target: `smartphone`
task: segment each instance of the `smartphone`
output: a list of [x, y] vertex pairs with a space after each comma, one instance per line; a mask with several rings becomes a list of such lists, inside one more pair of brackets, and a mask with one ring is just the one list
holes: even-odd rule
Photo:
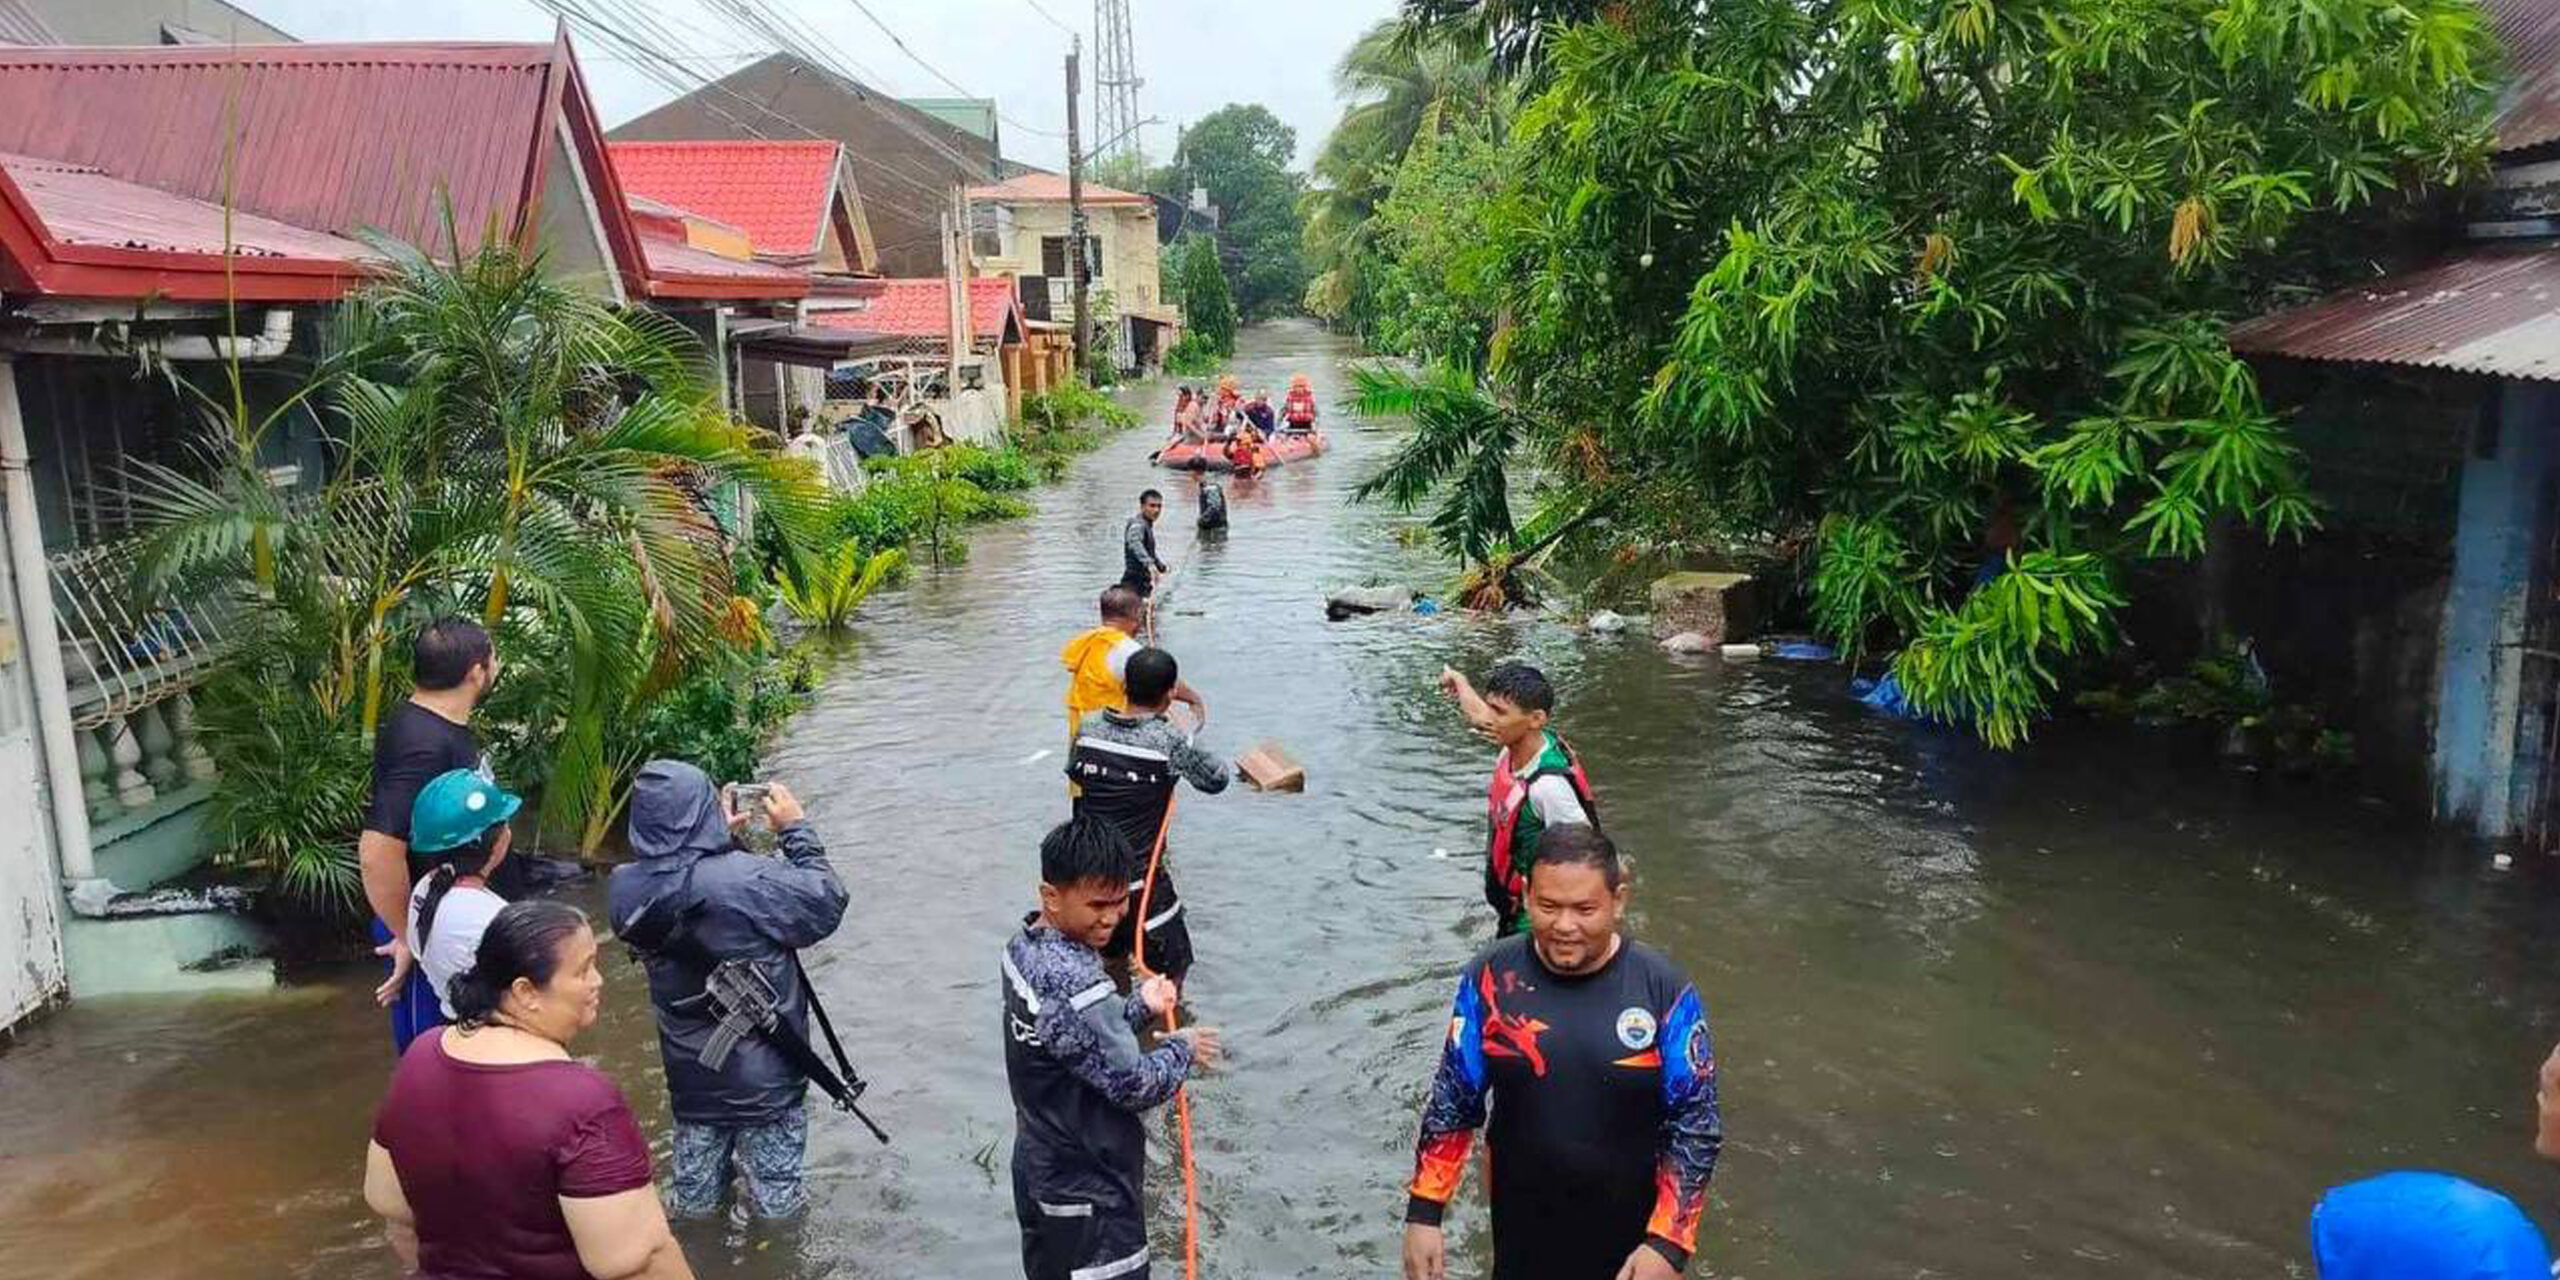
[[762, 816], [767, 813], [771, 788], [770, 783], [743, 783], [732, 786], [732, 805], [737, 812]]

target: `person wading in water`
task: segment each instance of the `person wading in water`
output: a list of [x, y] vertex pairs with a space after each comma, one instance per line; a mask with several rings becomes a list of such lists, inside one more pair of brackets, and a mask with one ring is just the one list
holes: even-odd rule
[[1517, 933], [1527, 924], [1522, 902], [1528, 873], [1542, 832], [1559, 825], [1598, 826], [1596, 799], [1578, 758], [1549, 725], [1555, 701], [1552, 687], [1542, 672], [1525, 664], [1505, 663], [1489, 672], [1481, 695], [1456, 670], [1444, 667], [1439, 682], [1477, 733], [1501, 747], [1488, 793], [1488, 843], [1484, 893], [1496, 914], [1498, 937]]
[[1623, 937], [1619, 927], [1628, 898], [1624, 863], [1608, 839], [1586, 825], [1547, 829], [1528, 883], [1529, 934], [1497, 940], [1462, 971], [1439, 1067], [1422, 1117], [1403, 1248], [1404, 1280], [1441, 1280], [1445, 1275], [1444, 1213], [1463, 1176], [1473, 1132], [1489, 1125], [1487, 1140], [1495, 1280], [1675, 1280], [1689, 1260], [1722, 1139], [1714, 1062], [1705, 1009], [1693, 986], [1662, 953]]
[[[404, 1052], [418, 1034], [443, 1023], [442, 994], [417, 970], [406, 928], [413, 889], [432, 870], [436, 860], [417, 857], [410, 847], [412, 815], [418, 797], [432, 779], [457, 769], [493, 776], [468, 722], [499, 676], [500, 664], [487, 630], [462, 618], [442, 618], [423, 626], [413, 643], [413, 694], [383, 718], [375, 738], [372, 789], [358, 840], [358, 859], [365, 899], [376, 915], [370, 930], [377, 952], [391, 962], [388, 977], [375, 991], [376, 1001], [390, 1010], [395, 1051]], [[515, 899], [526, 891], [520, 863], [507, 862], [494, 870], [488, 887], [502, 898]]]
[[1219, 1061], [1220, 1035], [1212, 1028], [1192, 1027], [1168, 1033], [1152, 1051], [1141, 1053], [1135, 1032], [1173, 1008], [1179, 994], [1173, 981], [1154, 977], [1118, 998], [1098, 952], [1134, 906], [1127, 883], [1142, 872], [1145, 853], [1133, 850], [1114, 824], [1080, 815], [1052, 830], [1041, 843], [1039, 906], [1004, 948], [1002, 961], [1006, 1072], [1017, 1120], [1011, 1170], [1025, 1276], [1032, 1280], [1147, 1276], [1148, 1246], [1142, 1189], [1146, 1140], [1140, 1114], [1170, 1100], [1188, 1076]]
[[1121, 584], [1143, 599], [1150, 597], [1167, 568], [1158, 553], [1153, 529], [1163, 509], [1163, 498], [1159, 491], [1150, 488], [1140, 495], [1138, 512], [1124, 525], [1124, 574]]
[[[1059, 655], [1069, 677], [1066, 701], [1070, 741], [1085, 719], [1097, 711], [1125, 706], [1126, 668], [1130, 657], [1145, 647], [1135, 638], [1144, 625], [1145, 604], [1135, 592], [1123, 584], [1104, 589], [1099, 600], [1099, 625], [1071, 639]], [[1209, 712], [1204, 700], [1185, 683], [1177, 682], [1171, 698], [1190, 707], [1197, 728], [1205, 725]]]
[[[1192, 963], [1193, 950], [1181, 903], [1169, 874], [1170, 852], [1157, 861], [1152, 889], [1140, 878], [1170, 816], [1175, 787], [1185, 779], [1200, 792], [1213, 794], [1227, 789], [1232, 777], [1228, 763], [1202, 749], [1164, 714], [1179, 683], [1175, 658], [1161, 649], [1143, 648], [1127, 660], [1126, 710], [1103, 710], [1089, 717], [1080, 728], [1065, 771], [1076, 792], [1074, 813], [1110, 823], [1140, 855], [1129, 889], [1147, 907], [1145, 959], [1150, 970], [1180, 980]], [[1114, 961], [1132, 954], [1140, 921], [1133, 908], [1104, 949]]]

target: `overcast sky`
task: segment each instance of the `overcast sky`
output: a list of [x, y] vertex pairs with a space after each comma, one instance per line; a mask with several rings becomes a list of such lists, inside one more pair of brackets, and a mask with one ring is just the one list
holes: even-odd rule
[[[907, 46], [904, 52], [850, 0], [750, 0], [788, 15], [832, 47], [837, 68], [900, 96], [994, 96], [1007, 119], [1002, 128], [1007, 156], [1042, 167], [1064, 166], [1063, 59], [1070, 37], [1041, 12], [1075, 26], [1086, 35], [1084, 127], [1091, 132], [1092, 0], [861, 0]], [[1141, 77], [1139, 112], [1166, 122], [1143, 131], [1149, 155], [1160, 161], [1173, 143], [1173, 128], [1232, 102], [1261, 102], [1298, 131], [1300, 166], [1309, 160], [1340, 110], [1331, 86], [1331, 66], [1362, 30], [1395, 11], [1395, 0], [1132, 0], [1134, 52]], [[233, 0], [247, 10], [302, 39], [546, 39], [555, 19], [532, 0]], [[773, 48], [718, 13], [727, 11], [709, 0], [580, 0], [587, 11], [650, 14], [661, 27], [651, 42], [684, 58], [684, 70], [711, 79]], [[581, 60], [607, 124], [620, 123], [675, 95], [604, 38], [572, 28]], [[920, 61], [956, 81], [966, 95], [941, 80]]]

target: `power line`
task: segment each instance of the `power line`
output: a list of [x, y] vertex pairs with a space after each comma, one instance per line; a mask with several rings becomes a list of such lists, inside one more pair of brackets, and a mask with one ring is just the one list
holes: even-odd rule
[[[867, 18], [906, 56], [954, 91], [965, 97], [975, 98], [979, 96], [920, 56], [861, 0], [848, 0]], [[998, 118], [1035, 135], [1052, 138], [1064, 138], [1064, 133], [1029, 125], [997, 109]]]
[[1056, 17], [1038, 0], [1024, 0], [1033, 10], [1063, 33], [1074, 37], [1080, 33]]

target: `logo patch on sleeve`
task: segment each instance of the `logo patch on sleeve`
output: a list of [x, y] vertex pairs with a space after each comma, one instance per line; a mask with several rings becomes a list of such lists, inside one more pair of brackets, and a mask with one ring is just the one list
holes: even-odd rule
[[1630, 1050], [1643, 1050], [1653, 1046], [1657, 1033], [1657, 1023], [1652, 1013], [1645, 1008], [1632, 1006], [1623, 1010], [1617, 1019], [1616, 1032], [1622, 1044]]

